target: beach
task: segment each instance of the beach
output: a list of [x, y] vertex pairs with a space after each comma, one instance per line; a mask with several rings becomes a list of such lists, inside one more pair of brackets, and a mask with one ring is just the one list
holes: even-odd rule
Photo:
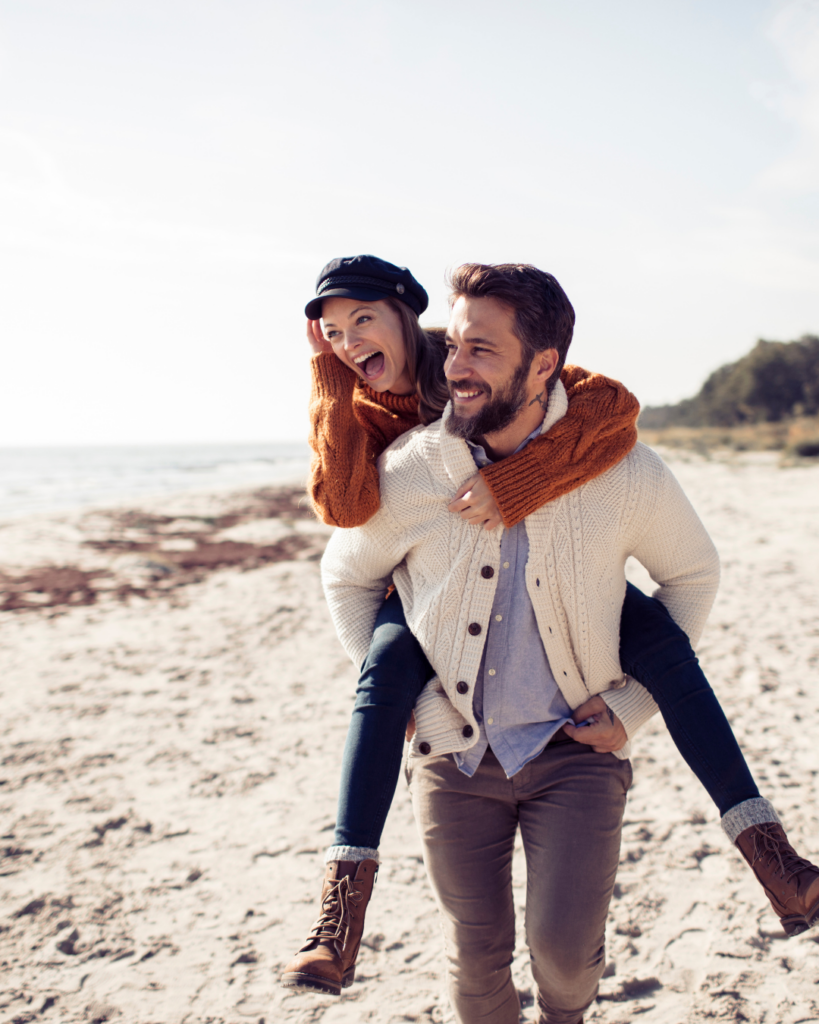
[[[319, 560], [331, 530], [314, 520], [302, 487], [293, 483], [151, 497], [134, 504], [49, 513], [0, 523], [0, 828], [0, 1024], [111, 1022], [126, 1024], [340, 1024], [450, 1021], [441, 934], [403, 781], [389, 816], [355, 984], [339, 999], [281, 989], [277, 975], [305, 938], [316, 912], [325, 848], [332, 838], [339, 763], [357, 676], [335, 636], [319, 582]], [[792, 1024], [819, 1019], [819, 929], [787, 940], [758, 885], [719, 827], [717, 810], [683, 762], [657, 716], [634, 739], [634, 781], [625, 816], [620, 872], [609, 918], [606, 977], [585, 1022], [665, 1024], [719, 1020]], [[698, 653], [765, 795], [773, 801], [798, 851], [819, 862], [819, 465], [780, 466], [775, 452], [691, 453], [664, 453], [718, 546], [724, 574]], [[515, 865], [518, 942], [513, 968], [526, 1022], [536, 1019], [524, 939], [525, 863], [518, 843]], [[640, 566], [629, 565], [629, 577], [648, 589], [651, 584]]]

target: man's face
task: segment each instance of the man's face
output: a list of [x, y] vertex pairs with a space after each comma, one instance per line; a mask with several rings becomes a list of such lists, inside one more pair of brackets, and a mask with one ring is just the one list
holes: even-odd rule
[[461, 296], [454, 303], [447, 332], [448, 357], [444, 366], [454, 410], [446, 425], [449, 432], [464, 438], [481, 437], [504, 429], [514, 421], [528, 400], [530, 366], [522, 366], [522, 344], [513, 332], [514, 312], [493, 298], [474, 298]]

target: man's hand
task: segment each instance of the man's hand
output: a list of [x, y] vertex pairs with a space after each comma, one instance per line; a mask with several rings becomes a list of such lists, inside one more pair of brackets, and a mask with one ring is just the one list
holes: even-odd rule
[[490, 530], [501, 524], [501, 515], [490, 490], [479, 473], [464, 483], [448, 506], [449, 511], [460, 514], [461, 518], [474, 525], [483, 525], [485, 529]]
[[415, 734], [416, 729], [415, 714], [413, 710], [408, 721], [405, 733], [406, 742], [411, 742]]
[[307, 340], [314, 354], [325, 353], [332, 353], [333, 349], [329, 341], [324, 337], [322, 333], [320, 320], [311, 320], [307, 319]]
[[573, 740], [590, 745], [595, 752], [604, 753], [620, 750], [629, 740], [623, 724], [600, 696], [594, 696], [573, 712], [574, 722], [581, 722], [592, 718], [594, 723], [583, 727], [566, 723], [564, 730]]

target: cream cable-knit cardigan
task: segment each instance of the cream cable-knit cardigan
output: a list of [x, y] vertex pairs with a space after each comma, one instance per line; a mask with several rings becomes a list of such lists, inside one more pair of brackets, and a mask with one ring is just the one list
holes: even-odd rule
[[[361, 666], [370, 645], [375, 620], [391, 578], [401, 598], [408, 623], [437, 673], [418, 698], [413, 753], [443, 754], [472, 747], [480, 734], [471, 705], [498, 578], [502, 525], [491, 531], [468, 524], [446, 508], [457, 488], [477, 470], [468, 445], [445, 431], [450, 405], [441, 420], [402, 435], [380, 457], [381, 507], [363, 527], [335, 530], [322, 560], [322, 576], [329, 607], [341, 642], [356, 666]], [[530, 550], [525, 580], [553, 674], [569, 706], [575, 708], [599, 693], [623, 722], [629, 738], [658, 708], [646, 689], [623, 674], [619, 661], [619, 625], [625, 590], [624, 566], [629, 554], [637, 558], [660, 585], [655, 594], [695, 644], [700, 636], [719, 583], [719, 560], [713, 544], [674, 476], [656, 453], [640, 442], [620, 463], [600, 476], [539, 509], [525, 520]], [[562, 382], [552, 392], [542, 428], [544, 433], [567, 412], [568, 403]], [[469, 684], [465, 693], [458, 692], [458, 682]], [[630, 743], [617, 756], [630, 755]]]

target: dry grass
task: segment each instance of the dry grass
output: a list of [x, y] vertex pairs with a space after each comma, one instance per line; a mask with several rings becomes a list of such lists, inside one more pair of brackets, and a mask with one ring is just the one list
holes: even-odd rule
[[651, 446], [689, 449], [705, 453], [717, 449], [728, 449], [736, 451], [782, 451], [784, 456], [790, 458], [819, 458], [819, 417], [801, 417], [795, 419], [773, 423], [746, 424], [733, 427], [688, 427], [672, 426], [661, 429], [639, 429], [640, 440]]

